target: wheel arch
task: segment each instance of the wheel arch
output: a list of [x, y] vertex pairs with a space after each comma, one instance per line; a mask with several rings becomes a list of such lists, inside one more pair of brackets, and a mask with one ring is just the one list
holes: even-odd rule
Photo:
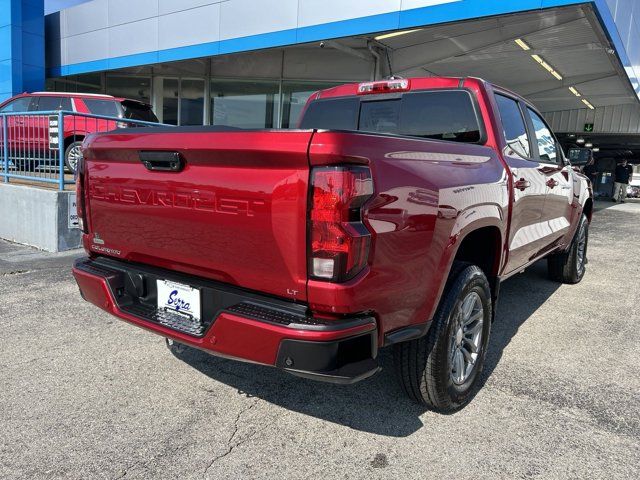
[[[442, 261], [442, 276], [437, 298], [441, 299], [455, 261], [467, 262], [478, 266], [485, 274], [490, 284], [493, 303], [495, 307], [499, 295], [500, 281], [499, 275], [503, 260], [505, 231], [504, 227], [499, 218], [485, 218], [469, 225], [457, 234], [451, 237], [450, 248], [445, 250], [448, 254], [444, 255]], [[432, 308], [431, 319], [439, 302], [439, 299]]]
[[583, 206], [582, 211], [583, 214], [586, 215], [588, 221], [591, 223], [593, 212], [594, 203], [592, 198], [590, 197], [588, 198], [587, 198]]
[[463, 236], [459, 242], [451, 263], [454, 261], [468, 262], [477, 266], [484, 272], [491, 285], [493, 295], [496, 287], [499, 272], [502, 259], [503, 243], [503, 237], [501, 229], [495, 225], [484, 225], [469, 231]]
[[80, 141], [81, 142], [85, 139], [86, 135], [87, 134], [81, 133], [79, 134], [69, 135], [64, 138], [64, 148], [63, 152], [65, 152], [69, 145], [70, 145], [74, 142]]

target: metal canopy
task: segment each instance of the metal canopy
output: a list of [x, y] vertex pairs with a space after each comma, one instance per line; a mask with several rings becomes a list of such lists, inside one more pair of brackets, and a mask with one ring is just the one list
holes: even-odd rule
[[[339, 43], [345, 47], [361, 50], [372, 42], [388, 49], [394, 74], [405, 76], [443, 75], [448, 76], [477, 76], [510, 89], [530, 99], [542, 112], [588, 108], [581, 100], [585, 99], [595, 107], [639, 103], [627, 77], [590, 4], [542, 10], [435, 26], [411, 31], [386, 38], [381, 34], [340, 39]], [[562, 81], [555, 77], [531, 56], [536, 54], [561, 76]], [[531, 50], [525, 50], [515, 42], [521, 39]], [[576, 89], [580, 98], [570, 91], [569, 87]]]

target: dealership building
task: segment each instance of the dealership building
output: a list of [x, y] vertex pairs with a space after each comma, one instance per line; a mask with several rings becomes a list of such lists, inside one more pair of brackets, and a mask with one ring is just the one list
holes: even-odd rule
[[529, 98], [548, 117], [556, 131], [571, 133], [583, 132], [585, 124], [593, 124], [592, 134], [632, 134], [640, 132], [640, 2], [632, 0], [600, 0], [584, 2], [564, 0], [93, 0], [44, 16], [43, 0], [3, 0], [0, 7], [0, 99], [25, 91], [46, 90], [106, 93], [150, 102], [162, 122], [181, 125], [229, 124], [241, 127], [293, 127], [310, 92], [340, 83], [382, 78], [391, 74], [403, 76], [464, 75], [481, 77], [511, 89]]

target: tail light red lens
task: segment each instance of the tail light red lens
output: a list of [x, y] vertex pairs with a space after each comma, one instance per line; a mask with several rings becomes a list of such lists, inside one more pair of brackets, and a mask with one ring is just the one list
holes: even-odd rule
[[88, 228], [86, 210], [86, 202], [85, 195], [87, 195], [87, 188], [85, 174], [85, 169], [84, 160], [81, 156], [77, 163], [75, 176], [76, 184], [76, 205], [79, 225], [83, 233], [88, 233]]
[[309, 275], [313, 278], [337, 282], [341, 282], [352, 278], [366, 266], [370, 247], [370, 233], [362, 220], [362, 207], [373, 194], [373, 183], [369, 168], [360, 166], [316, 167], [311, 172], [312, 186], [309, 234]]

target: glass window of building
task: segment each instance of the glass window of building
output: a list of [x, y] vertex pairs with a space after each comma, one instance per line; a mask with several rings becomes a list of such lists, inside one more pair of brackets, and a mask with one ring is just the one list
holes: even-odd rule
[[179, 80], [172, 78], [164, 78], [162, 81], [162, 122], [166, 124], [178, 125], [178, 110], [179, 88]]
[[231, 126], [245, 128], [274, 128], [278, 126], [279, 86], [278, 81], [212, 80], [211, 85], [211, 124]]
[[282, 105], [282, 128], [297, 128], [303, 110], [309, 97], [317, 91], [339, 85], [339, 83], [292, 82], [284, 81], [282, 89], [283, 98]]
[[150, 104], [151, 94], [151, 77], [125, 76], [115, 76], [109, 75], [106, 79], [106, 93], [113, 96], [139, 100]]
[[100, 73], [95, 74], [91, 73], [92, 74], [85, 74], [76, 76], [76, 92], [83, 93], [103, 93], [102, 76]]
[[84, 93], [103, 93], [102, 74], [98, 73], [91, 73], [89, 74], [77, 75], [46, 80], [46, 90], [49, 91], [65, 92]]
[[180, 93], [180, 125], [203, 125], [204, 121], [204, 79], [182, 79]]

